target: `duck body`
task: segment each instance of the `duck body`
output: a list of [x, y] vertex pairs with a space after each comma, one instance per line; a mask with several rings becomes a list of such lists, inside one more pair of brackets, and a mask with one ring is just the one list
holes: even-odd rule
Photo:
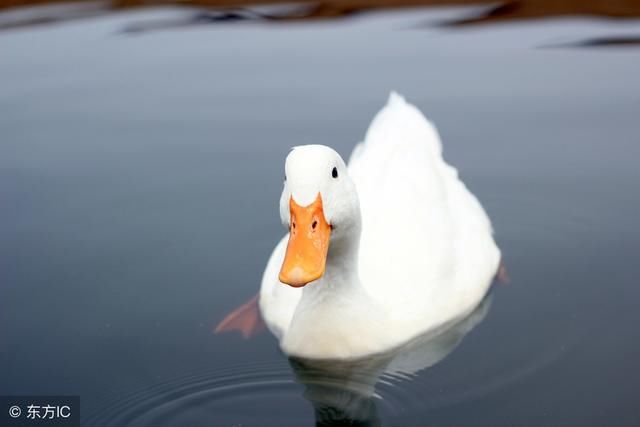
[[[501, 255], [494, 241], [490, 220], [477, 199], [460, 180], [456, 170], [444, 161], [440, 139], [435, 128], [418, 109], [393, 92], [387, 104], [375, 117], [368, 130], [364, 141], [356, 146], [347, 166], [336, 152], [327, 147], [314, 145], [294, 148], [287, 158], [285, 183], [280, 204], [281, 219], [290, 231], [274, 249], [263, 275], [259, 301], [260, 311], [268, 327], [280, 341], [281, 348], [289, 355], [320, 359], [353, 359], [387, 351], [421, 335], [467, 316], [485, 296], [499, 267]], [[313, 281], [297, 280], [297, 266], [284, 268], [296, 260], [303, 262], [292, 241], [301, 233], [301, 224], [295, 229], [299, 205], [310, 206], [320, 200], [319, 218], [330, 226], [330, 237], [322, 275]], [[288, 287], [282, 280], [294, 283]]]

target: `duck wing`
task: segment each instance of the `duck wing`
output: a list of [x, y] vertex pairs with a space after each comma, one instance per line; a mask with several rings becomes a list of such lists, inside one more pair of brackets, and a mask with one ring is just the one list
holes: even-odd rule
[[[431, 325], [451, 320], [453, 314], [466, 314], [482, 299], [497, 268], [499, 253], [493, 242], [490, 222], [480, 204], [459, 179], [457, 171], [445, 162], [442, 156], [442, 146], [437, 130], [416, 107], [406, 102], [402, 96], [392, 93], [387, 104], [374, 118], [366, 134], [365, 140], [355, 148], [349, 162], [349, 171], [359, 193], [362, 218], [362, 232], [359, 262], [359, 270], [361, 281], [371, 295], [396, 316], [411, 320], [422, 319]], [[475, 274], [474, 266], [490, 270], [487, 284]], [[483, 257], [486, 251], [497, 252], [498, 256], [494, 263], [495, 253]], [[489, 267], [481, 267], [488, 257]], [[425, 314], [426, 300], [430, 309]], [[474, 239], [479, 241], [466, 247]]]

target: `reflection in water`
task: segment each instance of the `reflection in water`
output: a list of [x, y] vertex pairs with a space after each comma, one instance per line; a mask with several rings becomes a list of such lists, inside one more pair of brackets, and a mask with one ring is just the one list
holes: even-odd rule
[[[104, 405], [99, 411], [84, 415], [83, 426], [119, 426], [124, 425], [136, 427], [187, 426], [210, 426], [213, 419], [215, 425], [300, 425], [299, 421], [308, 415], [294, 411], [307, 410], [304, 399], [312, 403], [317, 426], [380, 426], [382, 418], [402, 412], [409, 413], [422, 410], [425, 405], [420, 392], [410, 391], [410, 383], [418, 372], [434, 365], [450, 354], [467, 334], [485, 318], [491, 303], [491, 294], [466, 318], [434, 333], [420, 337], [402, 347], [380, 355], [355, 361], [326, 361], [290, 359], [288, 364], [282, 359], [239, 363], [229, 366], [214, 366], [207, 371], [197, 370], [187, 375], [154, 384], [132, 393], [120, 393], [116, 399]], [[274, 408], [282, 408], [282, 402], [287, 402], [286, 410], [274, 412]], [[251, 411], [238, 410], [251, 404]]]
[[0, 16], [0, 30], [52, 23], [156, 6], [186, 6], [200, 9], [204, 11], [171, 20], [137, 24], [128, 27], [126, 31], [144, 31], [243, 20], [256, 20], [272, 22], [280, 22], [342, 18], [365, 12], [420, 6], [439, 6], [488, 5], [484, 10], [447, 23], [447, 25], [462, 25], [495, 23], [520, 20], [567, 16], [594, 16], [612, 18], [640, 18], [640, 2], [633, 0], [621, 0], [613, 2], [590, 0], [515, 0], [498, 2], [483, 0], [326, 0], [287, 2], [285, 7], [279, 0], [264, 0], [259, 3], [275, 8], [265, 12], [263, 8], [248, 7], [256, 3], [248, 0], [204, 0], [170, 1], [146, 0], [77, 2], [56, 0], [0, 0], [0, 12], [9, 11], [9, 16]]
[[468, 332], [475, 328], [485, 317], [492, 301], [490, 293], [472, 313], [462, 320], [437, 331], [420, 337], [405, 345], [387, 353], [354, 361], [328, 361], [291, 358], [290, 363], [295, 373], [297, 381], [305, 386], [304, 397], [311, 402], [314, 408], [317, 426], [338, 426], [342, 425], [359, 426], [381, 426], [376, 403], [385, 397], [376, 394], [376, 384], [381, 380], [392, 382], [409, 379], [418, 372], [434, 365], [443, 359], [454, 350]]
[[590, 48], [613, 47], [635, 47], [640, 45], [640, 36], [630, 36], [620, 36], [598, 37], [574, 42], [555, 44], [545, 47], [555, 47], [559, 48], [566, 47], [579, 47]]

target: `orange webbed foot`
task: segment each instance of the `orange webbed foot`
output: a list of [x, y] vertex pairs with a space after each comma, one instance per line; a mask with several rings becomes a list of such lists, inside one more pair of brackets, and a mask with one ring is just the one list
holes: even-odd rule
[[264, 330], [266, 326], [259, 312], [258, 303], [259, 294], [257, 294], [246, 303], [240, 306], [227, 315], [215, 328], [214, 333], [222, 333], [236, 330], [240, 331], [244, 339], [249, 338]]

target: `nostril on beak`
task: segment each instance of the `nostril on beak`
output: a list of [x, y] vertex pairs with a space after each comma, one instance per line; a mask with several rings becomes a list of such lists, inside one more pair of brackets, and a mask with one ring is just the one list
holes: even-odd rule
[[312, 229], [315, 230], [317, 226], [317, 220], [314, 220], [313, 224], [312, 222]]

